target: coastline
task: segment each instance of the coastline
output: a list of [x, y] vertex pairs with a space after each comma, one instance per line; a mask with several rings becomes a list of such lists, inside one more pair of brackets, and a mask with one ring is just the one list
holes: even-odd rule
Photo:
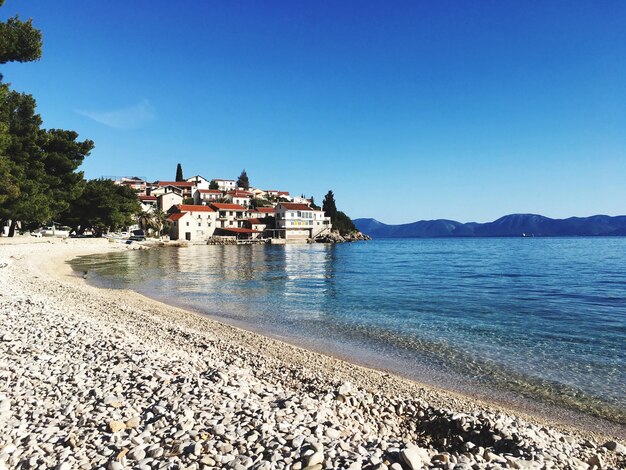
[[[66, 261], [77, 256], [129, 249], [124, 245], [97, 240], [46, 240], [11, 244], [0, 239], [0, 259], [10, 261], [1, 271], [3, 300], [12, 306], [3, 308], [3, 323], [9, 325], [6, 316], [16, 311], [23, 319], [24, 338], [33, 333], [33, 319], [51, 306], [62, 323], [57, 307], [85, 327], [87, 336], [98, 330], [121, 352], [127, 350], [144, 359], [154, 354], [159, 359], [159, 371], [170, 379], [157, 381], [156, 394], [188, 373], [198, 377], [194, 397], [201, 401], [205, 390], [201, 385], [220, 383], [243, 402], [257, 404], [248, 389], [258, 387], [275, 396], [266, 412], [285, 428], [281, 438], [293, 451], [283, 458], [286, 468], [356, 468], [401, 463], [408, 469], [412, 455], [424, 465], [465, 464], [535, 468], [545, 466], [587, 468], [599, 458], [608, 467], [625, 465], [626, 455], [601, 447], [605, 442], [625, 436], [596, 433], [527, 414], [358, 365], [269, 338], [201, 315], [149, 299], [133, 291], [110, 291], [91, 286], [73, 273]], [[177, 431], [160, 439], [173, 443], [186, 436], [185, 447], [178, 453], [168, 447], [171, 457], [200, 468], [232, 466], [243, 463], [244, 452], [223, 446], [217, 416], [224, 416], [223, 410], [199, 420], [199, 409], [170, 413]], [[99, 423], [100, 434], [130, 455], [96, 455], [100, 464], [140, 462], [143, 451], [148, 469], [163, 456], [150, 457], [149, 446], [132, 442], [155, 413], [144, 397], [131, 401], [129, 383], [122, 383], [113, 394], [122, 395], [119, 408], [106, 403], [105, 391], [93, 398], [105, 422], [139, 418], [139, 425], [106, 433], [107, 423]], [[9, 465], [19, 463], [26, 454], [6, 453], [6, 442], [0, 442], [0, 462], [4, 451]], [[15, 380], [12, 361], [28, 361], [19, 350], [8, 356], [9, 383]], [[267, 453], [250, 452], [250, 468], [262, 468]], [[27, 344], [18, 334], [2, 331], [17, 338], [0, 342], [1, 347], [12, 348], [15, 341], [25, 348]], [[15, 388], [0, 389], [10, 400], [10, 411], [16, 409]], [[255, 444], [274, 436], [260, 426]], [[120, 363], [133, 370], [138, 368], [132, 354]], [[9, 428], [0, 432], [15, 439], [19, 436], [8, 419]], [[239, 437], [235, 428], [232, 442], [247, 441], [251, 431]], [[62, 349], [66, 355], [74, 348], [66, 340]], [[308, 426], [292, 428], [296, 421], [306, 421]], [[160, 400], [168, 402], [176, 397], [176, 391]], [[11, 299], [11, 294], [26, 300], [20, 304]], [[180, 415], [195, 425], [180, 424]], [[87, 452], [79, 463], [93, 458]], [[231, 426], [243, 428], [243, 423], [231, 422]], [[272, 446], [262, 445], [266, 452]], [[186, 451], [193, 444], [194, 452]]]

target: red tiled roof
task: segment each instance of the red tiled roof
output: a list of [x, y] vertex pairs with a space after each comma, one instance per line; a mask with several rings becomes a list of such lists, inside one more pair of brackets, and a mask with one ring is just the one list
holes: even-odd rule
[[216, 178], [211, 181], [216, 181], [231, 182], [235, 182], [235, 180], [229, 180]]
[[278, 191], [278, 195], [288, 195], [291, 194], [287, 191]]
[[258, 207], [256, 209], [252, 209], [248, 210], [251, 212], [266, 213], [273, 213], [275, 212], [275, 208], [273, 207]]
[[195, 186], [195, 182], [179, 181], [181, 182], [169, 181], [157, 181], [156, 184], [161, 187], [165, 186], [186, 187], [190, 187]]
[[232, 227], [234, 228], [220, 228], [221, 230], [228, 231], [236, 233], [262, 233], [259, 231], [250, 229], [242, 228], [236, 228]]
[[172, 214], [167, 217], [167, 220], [174, 221], [176, 221], [183, 217], [185, 214], [186, 216], [186, 212], [179, 212], [181, 213], [176, 213]]
[[200, 189], [199, 192], [203, 194], [221, 194], [222, 192], [221, 190], [209, 189]]
[[248, 221], [248, 222], [255, 225], [264, 225], [266, 224], [257, 218], [251, 218], [246, 220]]
[[232, 190], [227, 193], [227, 194], [235, 197], [251, 197], [253, 193], [246, 191]]
[[288, 210], [307, 211], [313, 211], [315, 210], [311, 208], [305, 204], [295, 203], [281, 203], [281, 206]]
[[139, 199], [143, 201], [143, 200], [150, 201], [156, 201], [157, 199], [157, 197], [155, 196], [139, 196]]
[[191, 205], [180, 204], [175, 206], [181, 211], [196, 212], [214, 212], [214, 210], [210, 207], [203, 205]]
[[214, 203], [209, 205], [211, 207], [217, 210], [242, 211], [247, 211], [245, 210], [247, 209], [242, 206], [237, 204], [219, 203]]

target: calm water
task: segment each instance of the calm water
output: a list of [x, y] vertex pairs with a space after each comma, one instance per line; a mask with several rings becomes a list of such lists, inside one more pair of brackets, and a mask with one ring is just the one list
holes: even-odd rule
[[189, 307], [248, 328], [427, 382], [454, 388], [524, 397], [626, 424], [626, 238], [594, 238], [536, 239], [474, 239], [382, 240], [344, 245], [238, 246], [198, 246], [118, 253], [83, 258], [73, 263], [75, 269], [88, 271], [90, 281], [113, 288], [129, 288], [168, 302]]

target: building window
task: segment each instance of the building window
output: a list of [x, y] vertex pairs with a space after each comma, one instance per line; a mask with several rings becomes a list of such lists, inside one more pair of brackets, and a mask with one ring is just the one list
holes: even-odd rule
[[189, 222], [186, 222], [186, 226], [189, 226]]

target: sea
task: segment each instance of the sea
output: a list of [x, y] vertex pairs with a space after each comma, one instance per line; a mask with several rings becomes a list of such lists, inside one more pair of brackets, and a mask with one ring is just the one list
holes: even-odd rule
[[623, 428], [626, 423], [626, 238], [573, 238], [384, 239], [343, 244], [212, 246], [195, 246], [119, 252], [79, 258], [71, 262], [74, 269], [99, 287], [131, 289], [158, 300], [193, 310], [216, 319], [298, 345], [422, 382], [497, 402], [573, 420], [588, 416]]

